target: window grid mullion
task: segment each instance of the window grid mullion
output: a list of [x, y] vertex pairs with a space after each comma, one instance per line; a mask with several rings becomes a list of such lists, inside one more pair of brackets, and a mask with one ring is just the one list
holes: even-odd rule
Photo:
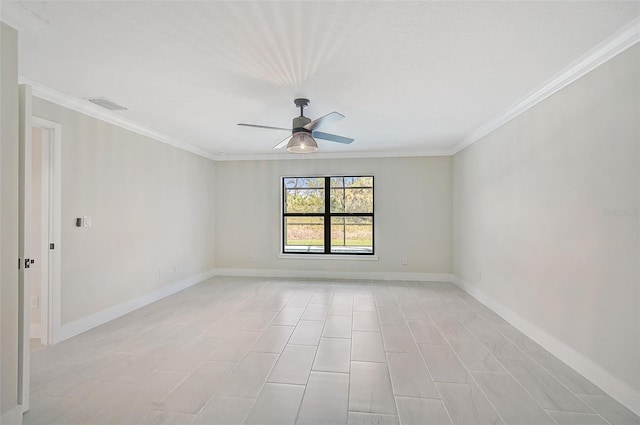
[[[282, 188], [283, 192], [282, 203], [283, 212], [282, 217], [282, 249], [285, 253], [286, 239], [286, 217], [323, 217], [324, 245], [324, 249], [323, 254], [332, 254], [332, 248], [331, 229], [332, 221], [332, 217], [371, 217], [373, 226], [374, 213], [357, 213], [337, 212], [333, 213], [331, 210], [331, 191], [335, 189], [343, 191], [343, 199], [346, 199], [346, 188], [343, 180], [342, 187], [331, 188], [331, 176], [324, 176], [324, 213], [292, 213], [286, 212], [286, 194], [289, 188], [286, 187], [284, 178], [282, 181]], [[357, 189], [375, 189], [372, 187], [357, 187]], [[343, 228], [343, 239], [346, 238], [346, 228]], [[290, 188], [296, 190], [306, 190], [306, 188], [297, 188]], [[372, 239], [372, 248], [374, 249], [374, 242]], [[342, 225], [346, 227], [345, 221]], [[356, 254], [359, 255], [368, 255], [366, 254]], [[346, 245], [346, 241], [342, 242]]]
[[324, 208], [324, 253], [327, 254], [331, 252], [331, 219], [330, 190], [330, 177], [325, 177]]

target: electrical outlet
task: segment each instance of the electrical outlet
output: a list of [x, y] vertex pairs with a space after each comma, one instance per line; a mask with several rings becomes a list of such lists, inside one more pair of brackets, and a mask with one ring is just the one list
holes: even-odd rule
[[91, 216], [83, 216], [83, 221], [84, 227], [91, 227], [92, 223], [91, 222]]
[[178, 270], [178, 266], [176, 265], [175, 264], [172, 268], [172, 273], [175, 273], [173, 274], [177, 273]]
[[407, 257], [403, 257], [401, 261], [402, 263], [402, 265], [408, 265], [408, 259]]
[[35, 309], [39, 308], [39, 296], [31, 296], [30, 300], [31, 306], [31, 308]]

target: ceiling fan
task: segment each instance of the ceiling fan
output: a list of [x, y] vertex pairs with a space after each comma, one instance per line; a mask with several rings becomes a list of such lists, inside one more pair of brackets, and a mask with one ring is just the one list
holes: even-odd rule
[[344, 118], [344, 115], [336, 112], [332, 112], [313, 121], [303, 115], [303, 110], [309, 104], [309, 100], [304, 98], [299, 98], [294, 100], [295, 105], [300, 108], [300, 116], [293, 119], [292, 129], [242, 123], [238, 123], [239, 126], [243, 126], [279, 130], [291, 131], [292, 135], [288, 137], [276, 145], [273, 149], [279, 149], [285, 146], [287, 147], [287, 151], [295, 153], [310, 153], [315, 152], [319, 149], [314, 138], [345, 144], [353, 143], [354, 139], [318, 131], [321, 128], [329, 124]]

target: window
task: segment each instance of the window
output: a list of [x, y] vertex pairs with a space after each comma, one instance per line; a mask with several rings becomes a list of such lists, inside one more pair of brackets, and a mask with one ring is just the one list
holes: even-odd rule
[[374, 176], [328, 176], [326, 177], [284, 177], [282, 181], [282, 201], [283, 209], [282, 226], [283, 232], [282, 253], [323, 254], [351, 254], [374, 255]]

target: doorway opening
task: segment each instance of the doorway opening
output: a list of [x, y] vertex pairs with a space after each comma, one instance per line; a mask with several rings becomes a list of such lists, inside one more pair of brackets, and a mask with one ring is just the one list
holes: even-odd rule
[[32, 255], [36, 261], [31, 265], [30, 276], [30, 284], [24, 301], [28, 304], [30, 315], [30, 324], [29, 328], [30, 346], [32, 352], [57, 341], [57, 332], [59, 328], [60, 248], [60, 183], [61, 125], [35, 116], [31, 120], [32, 131], [31, 160], [31, 200], [30, 243]]

